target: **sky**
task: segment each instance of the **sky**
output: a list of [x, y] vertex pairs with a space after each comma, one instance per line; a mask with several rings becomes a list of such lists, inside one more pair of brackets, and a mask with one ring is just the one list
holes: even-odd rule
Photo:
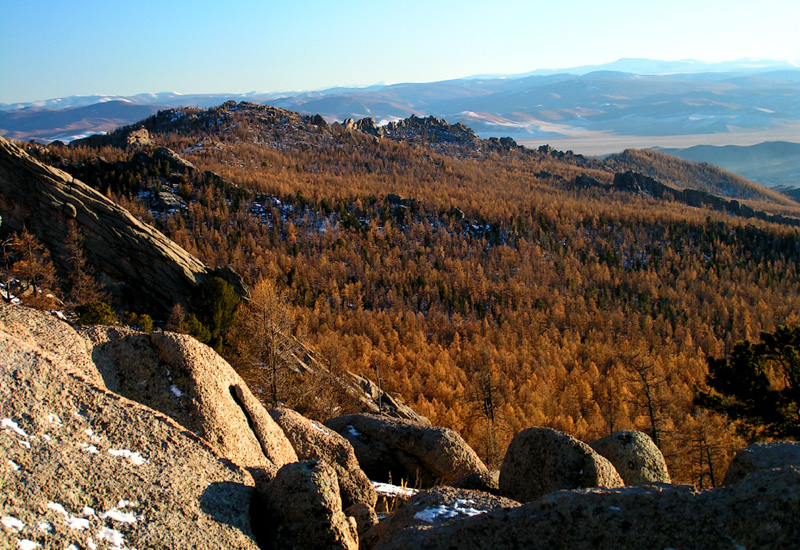
[[208, 1], [92, 0], [0, 0], [0, 103], [29, 102], [66, 96], [99, 94], [128, 95], [151, 92], [210, 93], [272, 92], [387, 83], [436, 81], [479, 74], [506, 74], [607, 63], [625, 57], [677, 60], [725, 61], [746, 58], [800, 60], [800, 36], [797, 32], [800, 4], [797, 0], [740, 1], [674, 0], [667, 1], [589, 0], [494, 0], [406, 0], [399, 2], [355, 0]]

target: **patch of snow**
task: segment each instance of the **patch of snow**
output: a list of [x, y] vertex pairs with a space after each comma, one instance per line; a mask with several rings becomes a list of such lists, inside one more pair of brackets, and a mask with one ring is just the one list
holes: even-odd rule
[[18, 464], [17, 464], [13, 461], [9, 459], [8, 462], [9, 466], [12, 471], [19, 471], [20, 468]]
[[56, 415], [52, 413], [51, 413], [49, 414], [48, 415], [48, 420], [50, 423], [54, 423], [58, 425], [61, 425], [62, 423], [61, 419]]
[[42, 437], [45, 441], [50, 441], [53, 439], [47, 434], [43, 434]]
[[22, 447], [26, 449], [30, 449], [31, 447], [29, 442], [27, 441], [19, 441], [19, 443]]
[[414, 518], [429, 523], [433, 523], [441, 519], [449, 519], [462, 516], [474, 516], [486, 513], [486, 510], [479, 510], [468, 505], [476, 503], [473, 500], [469, 499], [464, 500], [460, 499], [449, 505], [442, 505], [426, 509], [416, 513]]
[[373, 487], [378, 494], [388, 496], [413, 496], [418, 492], [417, 490], [385, 483], [371, 481]]
[[90, 437], [90, 439], [93, 443], [97, 443], [101, 440], [96, 436], [91, 428], [88, 428], [83, 431]]
[[25, 527], [24, 523], [18, 519], [14, 517], [10, 516], [3, 516], [0, 520], [0, 524], [9, 529], [16, 532], [21, 532]]
[[89, 528], [90, 526], [89, 520], [85, 518], [80, 518], [72, 516], [68, 516], [65, 520], [66, 525], [71, 529], [78, 530], [84, 530]]
[[170, 391], [178, 398], [182, 397], [184, 394], [177, 386], [173, 385], [170, 387]]
[[97, 550], [97, 545], [94, 540], [90, 537], [87, 540], [87, 545], [90, 550]]
[[109, 449], [109, 454], [113, 456], [127, 458], [134, 464], [138, 466], [143, 464], [147, 462], [138, 452], [134, 452], [126, 449]]
[[322, 427], [315, 422], [312, 421], [311, 424], [314, 429], [323, 433], [327, 433], [327, 431]]
[[120, 532], [109, 528], [105, 527], [98, 533], [97, 538], [101, 541], [106, 540], [112, 545], [121, 548], [125, 546], [125, 541], [123, 536]]
[[91, 454], [95, 454], [99, 452], [95, 445], [81, 444], [81, 447], [83, 451]]
[[91, 507], [85, 506], [82, 511], [83, 516], [87, 517], [91, 517], [96, 516], [95, 510]]
[[80, 550], [75, 544], [71, 544], [64, 549], [66, 550]]
[[44, 532], [52, 532], [53, 528], [51, 524], [47, 522], [39, 522], [37, 527], [39, 531]]
[[615, 511], [620, 511], [621, 509], [619, 507], [615, 506], [610, 506], [609, 509]]
[[0, 421], [0, 426], [10, 429], [14, 432], [23, 437], [27, 438], [28, 436], [25, 431], [22, 430], [16, 422], [9, 418], [5, 418]]
[[18, 547], [21, 550], [32, 550], [36, 548], [40, 547], [40, 544], [30, 540], [26, 539], [22, 539], [17, 541]]
[[358, 437], [362, 435], [362, 434], [355, 429], [353, 425], [347, 425], [346, 428], [347, 432], [351, 435], [355, 437]]
[[137, 521], [135, 516], [133, 514], [121, 511], [116, 508], [112, 508], [112, 509], [104, 513], [100, 514], [100, 519], [109, 519], [116, 522], [121, 523], [134, 523]]
[[123, 499], [122, 499], [118, 501], [117, 508], [124, 508], [130, 506], [134, 506], [136, 505], [132, 505], [130, 501]]

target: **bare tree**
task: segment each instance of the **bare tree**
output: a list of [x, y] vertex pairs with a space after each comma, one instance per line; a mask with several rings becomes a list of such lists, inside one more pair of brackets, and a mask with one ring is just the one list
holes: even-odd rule
[[279, 293], [271, 280], [261, 278], [254, 286], [250, 293], [249, 300], [238, 309], [236, 322], [237, 332], [234, 345], [237, 362], [242, 366], [260, 371], [258, 378], [262, 379], [268, 388], [269, 403], [275, 407], [281, 402], [285, 370], [290, 368], [296, 360], [293, 353], [295, 342], [292, 333], [295, 321], [294, 312], [284, 296]]

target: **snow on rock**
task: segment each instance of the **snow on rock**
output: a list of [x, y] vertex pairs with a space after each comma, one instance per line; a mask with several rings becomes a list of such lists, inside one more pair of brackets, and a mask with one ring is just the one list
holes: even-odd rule
[[95, 445], [81, 444], [81, 447], [82, 451], [92, 454], [94, 454], [98, 453], [98, 450]]
[[482, 514], [486, 512], [485, 510], [478, 510], [468, 505], [476, 503], [472, 499], [462, 500], [460, 499], [449, 505], [441, 505], [429, 508], [416, 513], [414, 518], [429, 523], [433, 523], [441, 519], [449, 519], [461, 516], [474, 516]]
[[52, 532], [53, 528], [51, 524], [43, 521], [38, 523], [37, 527], [39, 531], [44, 532]]
[[13, 471], [18, 471], [20, 470], [20, 466], [13, 461], [9, 459], [8, 462], [9, 468]]
[[409, 497], [415, 495], [418, 491], [410, 488], [384, 483], [371, 481], [373, 487], [379, 495], [390, 496], [407, 496]]
[[108, 453], [113, 456], [118, 457], [128, 458], [132, 463], [138, 466], [143, 464], [147, 462], [138, 452], [134, 452], [126, 449], [109, 449]]
[[70, 516], [64, 519], [66, 524], [70, 529], [79, 530], [84, 530], [89, 528], [90, 526], [89, 520], [85, 518], [81, 518]]
[[18, 519], [14, 517], [10, 516], [3, 516], [0, 520], [0, 524], [9, 529], [16, 532], [21, 532], [25, 527], [24, 523]]
[[182, 397], [184, 394], [177, 386], [173, 385], [170, 386], [170, 391], [178, 398]]
[[127, 512], [123, 512], [116, 508], [112, 508], [112, 509], [99, 515], [101, 519], [109, 519], [116, 522], [125, 524], [134, 523], [137, 521], [135, 516], [132, 514]]
[[125, 540], [123, 536], [119, 531], [105, 527], [98, 533], [97, 538], [101, 541], [106, 540], [112, 545], [119, 548], [123, 548], [125, 545]]
[[30, 540], [26, 539], [22, 539], [17, 541], [18, 547], [21, 550], [32, 550], [36, 548], [40, 547], [40, 544]]
[[347, 425], [346, 428], [348, 433], [354, 437], [358, 437], [362, 435], [362, 434], [355, 429], [353, 425]]
[[28, 438], [28, 436], [26, 432], [22, 430], [16, 422], [9, 418], [3, 418], [0, 422], [0, 426], [11, 430], [21, 436], [21, 437]]

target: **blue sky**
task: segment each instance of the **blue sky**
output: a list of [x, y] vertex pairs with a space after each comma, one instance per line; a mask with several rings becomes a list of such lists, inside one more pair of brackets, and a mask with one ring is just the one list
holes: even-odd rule
[[723, 61], [746, 57], [800, 60], [800, 39], [797, 34], [800, 6], [798, 0], [728, 1], [673, 0], [669, 2], [576, 0], [540, 1], [406, 0], [401, 2], [297, 0], [205, 2], [201, 1], [0, 0], [0, 103], [25, 102], [72, 95], [111, 94], [130, 95], [143, 92], [234, 93], [316, 89], [341, 85], [366, 85], [381, 82], [422, 82], [489, 73], [520, 73], [542, 68], [557, 68], [606, 63], [624, 56], [671, 60], [691, 58], [707, 61]]

